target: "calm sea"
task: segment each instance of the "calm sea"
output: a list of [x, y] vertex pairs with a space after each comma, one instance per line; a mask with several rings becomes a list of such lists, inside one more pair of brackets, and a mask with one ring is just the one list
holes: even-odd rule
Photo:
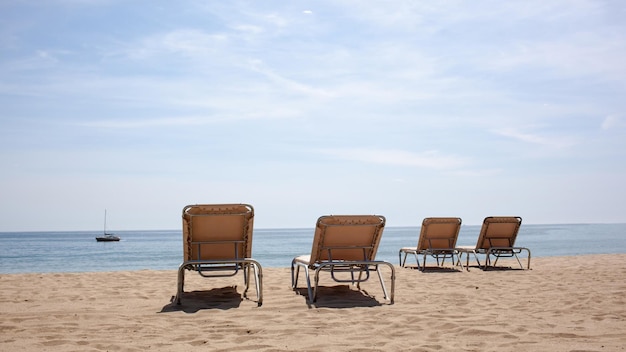
[[[123, 239], [119, 242], [96, 242], [95, 237], [102, 232], [10, 232], [0, 233], [0, 273], [85, 272], [139, 270], [145, 269], [162, 270], [175, 270], [182, 261], [182, 236], [180, 230], [165, 231], [120, 231], [115, 233]], [[522, 225], [516, 245], [530, 247], [533, 257], [626, 253], [626, 224], [574, 224], [570, 225]], [[310, 253], [313, 235], [312, 229], [254, 229], [253, 256], [264, 267], [289, 267], [292, 257]], [[399, 248], [416, 245], [420, 227], [387, 227], [384, 231], [377, 257], [397, 265]], [[480, 227], [463, 225], [458, 240], [458, 245], [475, 245]]]

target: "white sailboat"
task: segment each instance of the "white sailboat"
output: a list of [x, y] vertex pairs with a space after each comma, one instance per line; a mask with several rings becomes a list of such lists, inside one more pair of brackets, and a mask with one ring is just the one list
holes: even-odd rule
[[98, 236], [96, 237], [96, 241], [101, 242], [109, 242], [120, 241], [120, 237], [117, 236], [112, 233], [107, 233], [106, 230], [106, 210], [105, 208], [104, 223], [104, 229], [103, 234], [102, 236]]

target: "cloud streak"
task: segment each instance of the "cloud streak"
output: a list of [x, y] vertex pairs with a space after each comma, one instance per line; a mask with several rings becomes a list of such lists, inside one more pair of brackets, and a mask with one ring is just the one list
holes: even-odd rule
[[368, 163], [406, 167], [412, 167], [439, 170], [443, 170], [460, 168], [469, 165], [469, 159], [452, 155], [446, 155], [435, 150], [422, 152], [417, 153], [403, 150], [391, 149], [350, 148], [338, 148], [336, 149], [322, 149], [318, 151], [323, 154], [339, 160], [363, 162]]
[[559, 149], [568, 148], [576, 144], [575, 140], [573, 138], [562, 136], [549, 136], [544, 134], [527, 132], [513, 128], [504, 128], [491, 131], [498, 135], [510, 138], [527, 143], [556, 148]]

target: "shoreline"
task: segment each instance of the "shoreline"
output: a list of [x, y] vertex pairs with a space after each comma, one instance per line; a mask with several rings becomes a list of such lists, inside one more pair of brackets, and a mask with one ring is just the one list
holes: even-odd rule
[[[530, 271], [496, 270], [484, 271], [474, 268], [469, 272], [434, 270], [422, 273], [416, 270], [396, 267], [395, 305], [384, 301], [376, 275], [362, 286], [362, 291], [329, 280], [327, 274], [321, 274], [318, 301], [313, 305], [307, 304], [302, 274], [297, 292], [290, 289], [290, 268], [263, 268], [264, 304], [257, 308], [253, 286], [249, 294], [250, 300], [241, 297], [244, 276], [210, 279], [188, 272], [182, 307], [170, 302], [176, 291], [176, 270], [142, 270], [109, 272], [0, 274], [0, 332], [0, 350], [43, 351], [72, 351], [81, 350], [110, 351], [142, 351], [148, 348], [169, 351], [184, 351], [201, 346], [218, 351], [227, 350], [286, 351], [294, 350], [317, 351], [337, 350], [366, 351], [410, 350], [511, 351], [517, 350], [556, 351], [586, 350], [591, 351], [619, 351], [626, 347], [626, 282], [626, 254], [588, 255], [532, 258]], [[382, 272], [389, 286], [388, 271]]]
[[[23, 272], [0, 272], [0, 276], [7, 275], [42, 275], [65, 274], [91, 274], [122, 273], [148, 272], [161, 273], [173, 272], [175, 276], [179, 267], [174, 268], [162, 269], [141, 268], [143, 269], [113, 270], [89, 271], [45, 271]], [[585, 253], [583, 254], [545, 256], [532, 256], [531, 263], [531, 271], [535, 260], [541, 260], [562, 259], [573, 257], [577, 258], [582, 257], [609, 256], [618, 256], [622, 255], [626, 256], [626, 253]], [[266, 266], [261, 262], [264, 271], [266, 270], [289, 270], [289, 266]], [[415, 261], [413, 257], [409, 255], [407, 261], [407, 266], [415, 265]], [[400, 269], [397, 258], [389, 262], [393, 264], [396, 269]], [[476, 265], [473, 256], [470, 259], [470, 268]], [[524, 264], [526, 261], [526, 257], [524, 256], [520, 257], [520, 259]], [[427, 265], [430, 265], [432, 260], [430, 257], [427, 261]], [[473, 270], [479, 270], [477, 267]], [[481, 256], [481, 263], [483, 257]]]

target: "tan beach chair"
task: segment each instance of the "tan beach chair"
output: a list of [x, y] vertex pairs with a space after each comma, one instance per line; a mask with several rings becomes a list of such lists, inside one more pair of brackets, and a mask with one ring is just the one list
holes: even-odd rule
[[[484, 269], [490, 266], [496, 266], [499, 258], [504, 257], [514, 257], [522, 270], [524, 268], [518, 255], [523, 252], [527, 252], [527, 269], [530, 268], [531, 251], [525, 247], [515, 247], [515, 243], [522, 221], [522, 217], [510, 216], [493, 216], [484, 218], [476, 246], [461, 246], [457, 247], [460, 257], [466, 254], [466, 266], [469, 271], [469, 260], [470, 254], [474, 256], [479, 267]], [[485, 266], [481, 265], [477, 255], [485, 255]], [[495, 257], [495, 261], [491, 264], [491, 257]]]
[[[375, 257], [386, 221], [383, 216], [375, 215], [332, 215], [320, 217], [316, 224], [311, 254], [299, 256], [293, 259], [291, 266], [292, 288], [296, 290], [300, 267], [304, 269], [307, 285], [309, 302], [316, 302], [320, 270], [330, 272], [331, 277], [335, 282], [355, 284], [360, 290], [360, 283], [369, 280], [371, 271], [376, 271], [384, 294], [384, 298], [389, 300], [392, 305], [394, 301], [395, 277], [395, 270], [392, 264], [384, 261], [376, 261]], [[391, 295], [389, 295], [380, 269], [381, 265], [388, 266], [391, 271]], [[314, 270], [314, 284], [312, 289], [309, 274], [309, 269]]]
[[254, 272], [258, 306], [262, 306], [262, 267], [257, 261], [251, 258], [254, 213], [253, 206], [245, 204], [202, 204], [185, 206], [182, 211], [183, 231], [183, 244], [184, 260], [178, 271], [178, 288], [176, 298], [177, 305], [181, 303], [181, 296], [184, 291], [185, 270], [196, 271], [202, 276], [207, 278], [216, 277], [235, 276], [240, 270], [243, 272], [245, 287], [243, 294], [245, 298], [249, 287], [251, 274], [250, 270]]
[[[430, 256], [436, 259], [438, 268], [442, 266], [447, 258], [451, 259], [453, 264], [458, 263], [462, 266], [458, 252], [455, 248], [462, 221], [460, 218], [450, 217], [430, 217], [423, 220], [418, 241], [417, 247], [404, 247], [399, 250], [399, 259], [401, 267], [405, 267], [407, 255], [414, 254], [417, 263], [418, 269], [423, 271], [426, 267], [426, 258]], [[423, 255], [423, 263], [420, 265], [419, 255]]]

